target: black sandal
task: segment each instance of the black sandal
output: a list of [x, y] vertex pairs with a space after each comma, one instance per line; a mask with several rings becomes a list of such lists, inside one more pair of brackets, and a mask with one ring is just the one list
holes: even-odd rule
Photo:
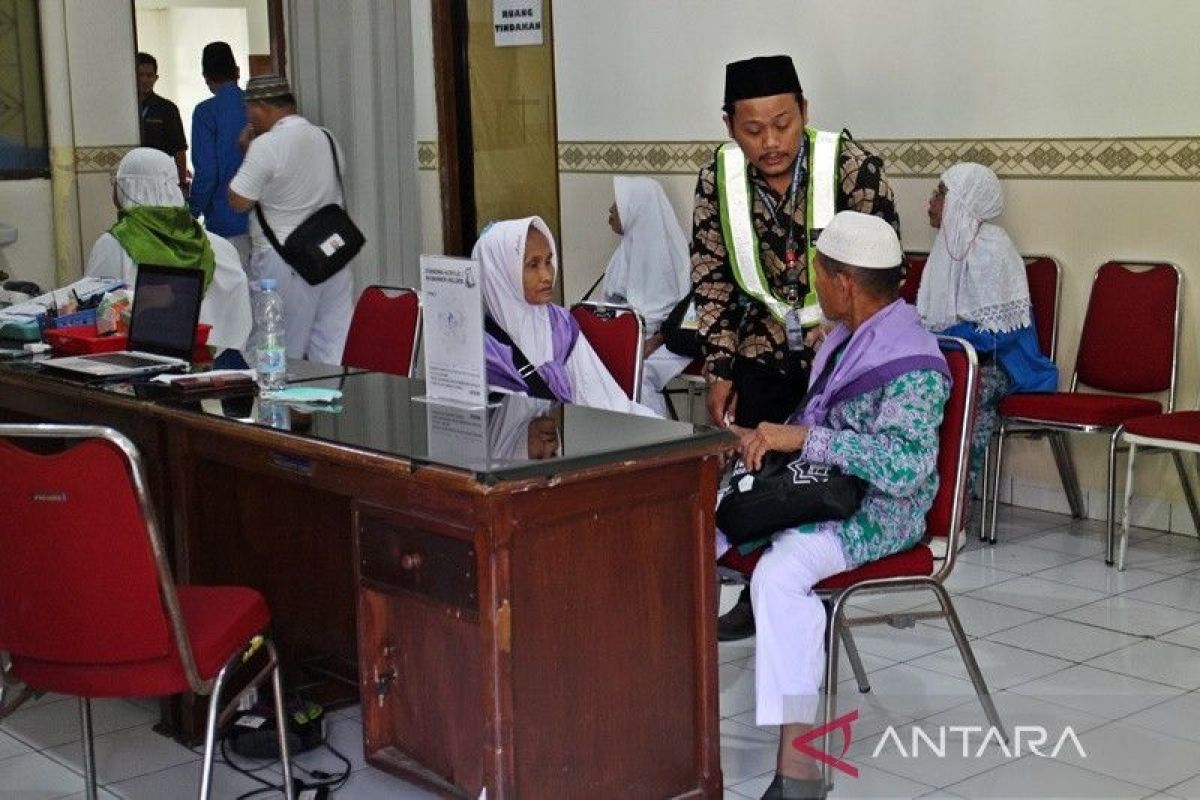
[[760, 800], [826, 800], [827, 791], [824, 781], [820, 779], [797, 779], [784, 776], [777, 772], [772, 782], [762, 796]]

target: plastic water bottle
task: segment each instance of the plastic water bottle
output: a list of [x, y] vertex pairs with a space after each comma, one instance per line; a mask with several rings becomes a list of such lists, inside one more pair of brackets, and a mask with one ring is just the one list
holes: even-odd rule
[[260, 389], [265, 392], [275, 391], [284, 387], [286, 383], [287, 360], [286, 355], [283, 300], [276, 290], [276, 280], [267, 278], [260, 281], [255, 306], [256, 317], [254, 326], [256, 330], [255, 368]]

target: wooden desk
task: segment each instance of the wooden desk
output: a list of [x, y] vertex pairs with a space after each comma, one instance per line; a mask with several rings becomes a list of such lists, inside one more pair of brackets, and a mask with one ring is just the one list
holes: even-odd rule
[[289, 665], [320, 656], [335, 675], [357, 672], [369, 762], [457, 797], [523, 797], [720, 797], [721, 787], [712, 523], [719, 451], [728, 446], [728, 435], [572, 407], [559, 411], [563, 454], [549, 461], [478, 462], [469, 442], [434, 443], [426, 406], [412, 401], [409, 381], [380, 375], [354, 375], [338, 380], [345, 394], [342, 414], [292, 415], [293, 433], [230, 420], [226, 414], [246, 415], [250, 401], [181, 404], [146, 401], [0, 368], [0, 416], [112, 424], [144, 447], [167, 501], [160, 500], [180, 581], [246, 584], [263, 591], [272, 610], [274, 635]]

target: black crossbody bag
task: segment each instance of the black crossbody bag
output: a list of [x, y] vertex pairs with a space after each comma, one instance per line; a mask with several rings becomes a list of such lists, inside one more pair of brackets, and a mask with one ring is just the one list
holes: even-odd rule
[[559, 400], [544, 379], [504, 329], [490, 316], [485, 316], [484, 325], [486, 333], [497, 339], [500, 343], [511, 348], [513, 363], [521, 377], [525, 382], [531, 396], [536, 398], [554, 401]]
[[[260, 205], [256, 204], [256, 214], [264, 234], [277, 253], [311, 285], [319, 285], [343, 269], [365, 244], [365, 237], [341, 205], [332, 202], [322, 207], [307, 218], [290, 234], [282, 246], [268, 224]], [[336, 147], [328, 131], [322, 130], [329, 143], [342, 199], [345, 195]]]

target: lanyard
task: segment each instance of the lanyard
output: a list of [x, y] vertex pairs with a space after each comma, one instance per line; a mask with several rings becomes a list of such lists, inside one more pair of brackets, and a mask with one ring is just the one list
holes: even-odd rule
[[[787, 232], [785, 242], [786, 266], [789, 271], [794, 269], [797, 259], [797, 247], [798, 243], [795, 239], [795, 214], [798, 206], [800, 171], [801, 162], [805, 155], [806, 137], [801, 137], [801, 149], [794, 162], [793, 172], [788, 192], [791, 200], [791, 209], [787, 215]], [[787, 198], [783, 198], [778, 205], [760, 186], [755, 185], [756, 192], [769, 211], [773, 219], [778, 224], [778, 213], [784, 206]], [[799, 301], [799, 285], [789, 288], [787, 303], [794, 305]]]

